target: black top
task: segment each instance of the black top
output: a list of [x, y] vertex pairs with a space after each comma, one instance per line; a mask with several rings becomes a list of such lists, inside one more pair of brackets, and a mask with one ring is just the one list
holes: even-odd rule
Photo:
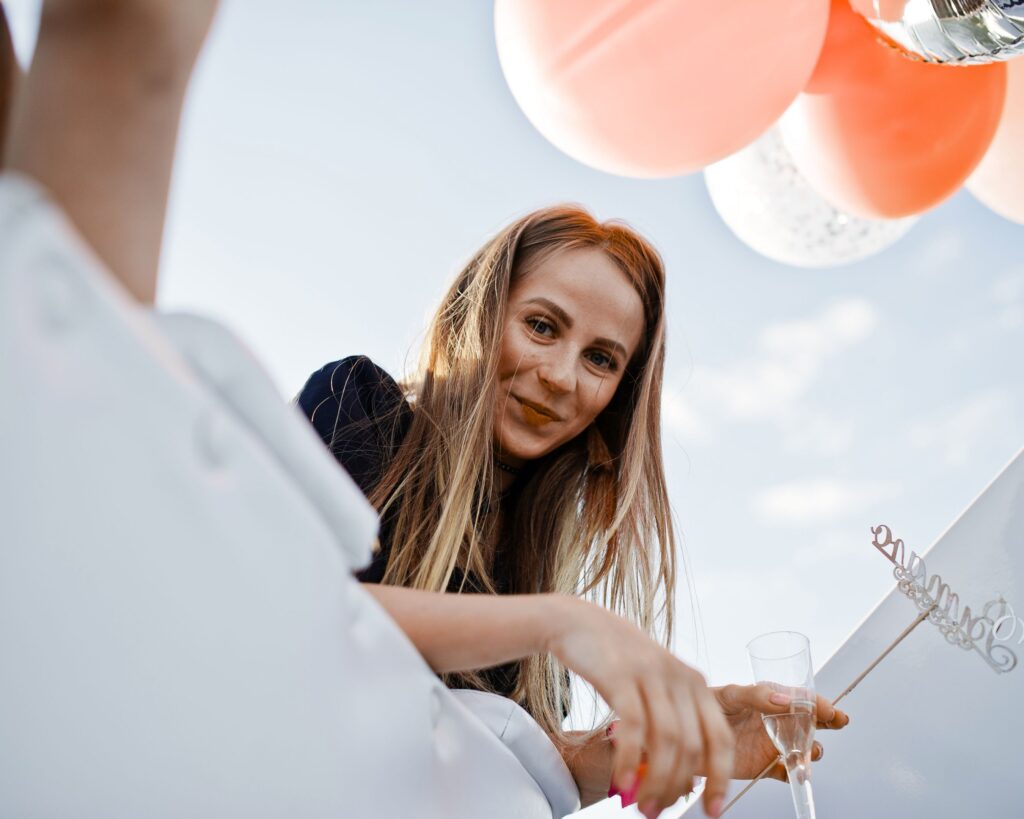
[[[296, 401], [340, 464], [346, 469], [365, 495], [369, 495], [395, 454], [409, 428], [413, 412], [395, 379], [365, 356], [352, 356], [326, 365], [310, 376]], [[379, 537], [381, 549], [366, 568], [353, 572], [361, 582], [380, 583], [390, 555], [393, 522], [388, 515], [381, 522]], [[518, 674], [518, 662], [512, 662], [481, 672], [498, 691], [510, 697]], [[494, 583], [500, 593], [507, 593], [508, 579], [502, 552], [495, 554]], [[448, 587], [450, 593], [458, 592], [463, 573], [457, 566]], [[475, 593], [482, 590], [471, 572], [466, 579], [465, 590]], [[505, 498], [505, 502], [514, 502], [516, 492], [515, 487]]]
[[[354, 356], [328, 364], [310, 376], [296, 401], [331, 452], [367, 497], [379, 480], [408, 430], [412, 412], [395, 380], [365, 356]], [[381, 547], [369, 566], [353, 573], [361, 582], [380, 583], [389, 558], [391, 542], [391, 520], [382, 521], [379, 536]]]

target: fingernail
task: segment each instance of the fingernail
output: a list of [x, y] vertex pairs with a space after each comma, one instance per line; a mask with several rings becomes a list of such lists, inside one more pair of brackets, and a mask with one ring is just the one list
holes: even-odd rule
[[628, 793], [633, 784], [629, 776], [624, 776], [621, 782], [612, 782], [610, 787], [608, 789], [608, 796], [616, 796]]
[[641, 808], [641, 812], [649, 819], [656, 819], [658, 813], [656, 800], [651, 799], [645, 802]]
[[638, 786], [635, 775], [631, 774], [627, 774], [624, 778], [624, 782], [620, 783], [621, 789], [617, 790], [613, 789], [614, 792], [610, 792], [609, 796], [619, 795], [623, 809], [636, 803]]
[[778, 692], [772, 694], [769, 699], [773, 704], [780, 705], [789, 705], [791, 702], [791, 697], [787, 695]]
[[724, 801], [722, 796], [717, 796], [709, 803], [709, 815], [714, 818], [720, 815], [722, 807]]

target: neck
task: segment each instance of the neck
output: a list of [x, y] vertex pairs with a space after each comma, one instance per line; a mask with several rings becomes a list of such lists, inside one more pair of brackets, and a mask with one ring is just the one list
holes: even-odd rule
[[504, 492], [513, 484], [522, 468], [522, 464], [516, 459], [510, 460], [501, 456], [500, 452], [496, 450], [494, 454], [494, 464], [496, 481], [500, 492]]
[[495, 470], [495, 476], [497, 485], [500, 492], [503, 492], [510, 488], [515, 481], [517, 476], [500, 468]]

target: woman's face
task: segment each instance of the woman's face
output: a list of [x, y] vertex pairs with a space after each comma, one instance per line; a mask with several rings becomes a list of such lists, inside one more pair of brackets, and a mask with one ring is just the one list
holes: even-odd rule
[[589, 248], [556, 251], [514, 284], [510, 292], [508, 310], [501, 343], [494, 436], [502, 461], [516, 466], [545, 455], [584, 431], [612, 400], [627, 365], [641, 340], [644, 329], [643, 305], [639, 294], [617, 264], [601, 249]]

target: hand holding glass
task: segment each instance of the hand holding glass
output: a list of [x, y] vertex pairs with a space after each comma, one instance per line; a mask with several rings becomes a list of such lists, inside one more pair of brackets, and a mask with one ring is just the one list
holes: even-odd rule
[[763, 714], [762, 718], [768, 735], [780, 753], [786, 768], [798, 819], [816, 819], [810, 780], [812, 750], [816, 720], [816, 700], [813, 678], [813, 671], [808, 638], [802, 634], [790, 631], [779, 631], [761, 635], [748, 643], [747, 648], [755, 683], [767, 685], [791, 698], [789, 712], [782, 714]]

